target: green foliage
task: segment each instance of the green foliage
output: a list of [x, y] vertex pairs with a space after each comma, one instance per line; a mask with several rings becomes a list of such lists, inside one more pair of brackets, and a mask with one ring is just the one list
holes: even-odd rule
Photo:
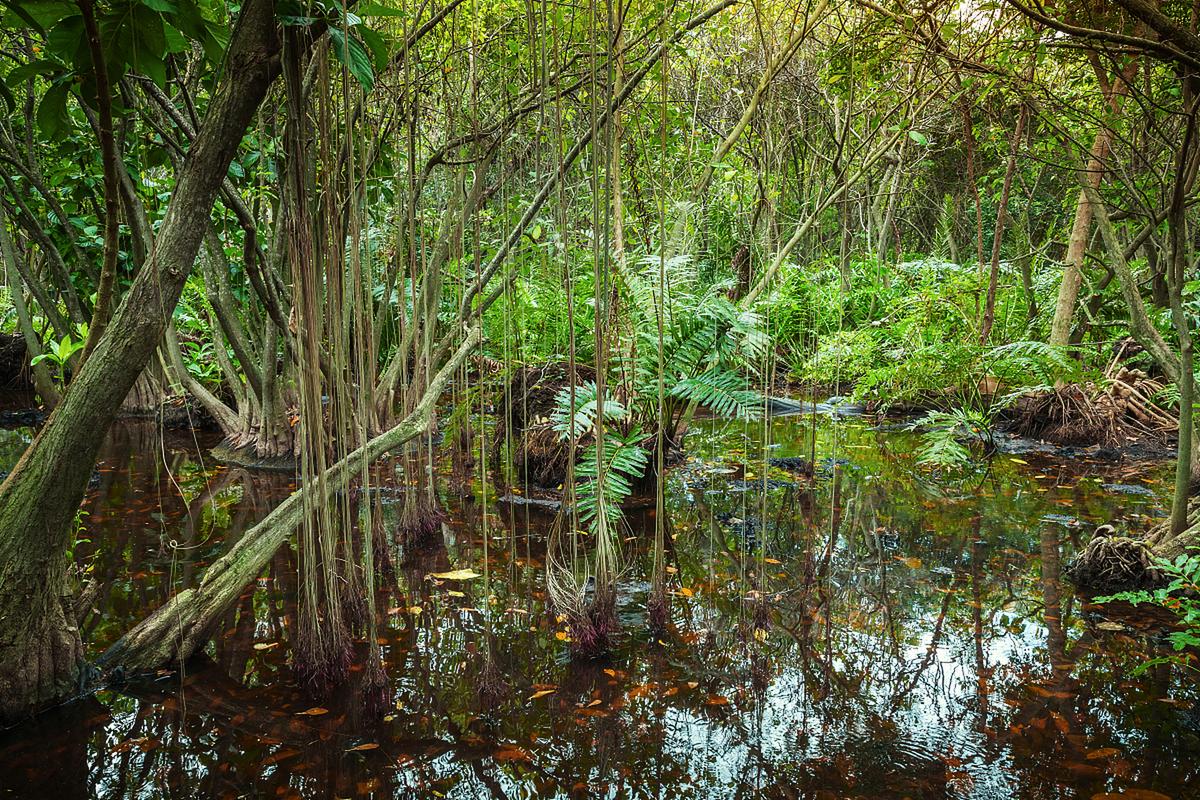
[[[593, 381], [572, 387], [564, 387], [556, 395], [556, 404], [551, 416], [553, 429], [560, 432], [562, 439], [572, 438], [578, 440], [592, 431], [595, 427], [598, 402], [598, 393], [597, 386]], [[605, 421], [619, 422], [625, 419], [627, 412], [623, 405], [611, 398], [605, 398], [603, 409]]]
[[[582, 450], [575, 468], [576, 494], [581, 520], [595, 531], [598, 515], [605, 514], [607, 523], [620, 519], [620, 504], [632, 494], [633, 482], [643, 476], [648, 463], [648, 453], [643, 445], [646, 435], [636, 424], [624, 433], [617, 426], [627, 421], [628, 413], [622, 404], [606, 397], [603, 405], [604, 419], [612, 425], [604, 425], [602, 454], [594, 441]], [[598, 399], [597, 385], [590, 382], [573, 388], [567, 387], [559, 391], [551, 416], [553, 427], [564, 441], [572, 438], [577, 441], [595, 431]]]
[[950, 411], [931, 411], [909, 428], [922, 431], [921, 447], [917, 460], [919, 464], [948, 468], [966, 469], [981, 455], [980, 451], [990, 449], [993, 442], [992, 438], [993, 416], [984, 412], [962, 409], [954, 409]]
[[576, 496], [581, 521], [595, 532], [598, 527], [598, 516], [604, 514], [609, 525], [621, 518], [620, 506], [633, 492], [633, 483], [643, 475], [650, 459], [648, 452], [642, 445], [645, 435], [640, 428], [635, 427], [627, 433], [616, 431], [606, 431], [603, 437], [603, 454], [600, 453], [596, 443], [589, 445], [582, 454], [576, 468]]
[[674, 397], [704, 405], [719, 416], [746, 419], [757, 419], [761, 413], [762, 394], [748, 388], [744, 379], [739, 374], [720, 368], [715, 368], [694, 377], [682, 379], [671, 388], [670, 393]]
[[[707, 405], [718, 415], [751, 418], [761, 403], [761, 395], [751, 390], [743, 373], [754, 370], [769, 344], [759, 314], [737, 307], [727, 296], [729, 282], [707, 283], [701, 279], [693, 259], [680, 255], [661, 264], [656, 256], [640, 260], [641, 270], [624, 274], [626, 289], [634, 357], [630, 371], [634, 377], [633, 395], [638, 403], [638, 419], [655, 419], [658, 414], [658, 389], [660, 377], [666, 397], [679, 401]], [[661, 266], [666, 291], [660, 294], [658, 279]], [[662, 316], [662, 335], [660, 359], [659, 312]]]
[[48, 362], [56, 366], [55, 380], [61, 385], [65, 382], [65, 372], [73, 357], [84, 348], [87, 337], [86, 326], [79, 326], [77, 333], [78, 339], [68, 335], [57, 341], [51, 341], [46, 351], [33, 358], [30, 363], [34, 365], [44, 362]]
[[1195, 656], [1182, 653], [1188, 649], [1200, 648], [1200, 548], [1192, 548], [1189, 552], [1177, 556], [1174, 560], [1157, 559], [1154, 566], [1169, 580], [1165, 586], [1151, 591], [1129, 591], [1095, 598], [1096, 602], [1105, 603], [1116, 601], [1124, 601], [1136, 606], [1146, 602], [1171, 611], [1181, 628], [1167, 633], [1167, 639], [1175, 650], [1175, 655], [1150, 659], [1143, 663], [1134, 671], [1137, 675], [1159, 663], [1174, 662], [1195, 671], [1200, 671], [1195, 662]]

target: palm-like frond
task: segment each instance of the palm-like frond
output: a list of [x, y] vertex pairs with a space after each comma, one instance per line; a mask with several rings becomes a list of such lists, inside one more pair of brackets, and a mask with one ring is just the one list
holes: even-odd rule
[[672, 396], [706, 406], [719, 416], [734, 417], [744, 419], [758, 419], [762, 409], [762, 398], [759, 393], [749, 388], [744, 378], [729, 370], [714, 368], [694, 377], [683, 379], [669, 390]]

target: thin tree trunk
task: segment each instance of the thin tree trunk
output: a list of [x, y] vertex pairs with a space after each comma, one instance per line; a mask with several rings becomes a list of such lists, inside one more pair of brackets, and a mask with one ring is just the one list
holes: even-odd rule
[[100, 146], [103, 171], [104, 213], [103, 256], [95, 303], [81, 361], [85, 361], [93, 351], [107, 324], [114, 293], [118, 254], [120, 187], [118, 172], [118, 153], [114, 134], [110, 83], [92, 0], [77, 0], [84, 26], [86, 40], [94, 73], [98, 118], [97, 133]]
[[980, 339], [981, 344], [987, 345], [994, 324], [995, 306], [1002, 241], [1010, 193], [1016, 165], [1016, 155], [1023, 134], [1028, 112], [1026, 107], [1023, 103], [1014, 132], [1002, 185], [1002, 189], [997, 209], [987, 293], [981, 328]]
[[4, 215], [0, 212], [0, 254], [4, 262], [7, 285], [18, 321], [18, 327], [24, 339], [31, 366], [34, 388], [46, 406], [52, 408], [60, 402], [61, 396], [44, 361], [37, 361], [41, 353], [41, 344], [33, 325], [24, 293], [24, 285], [16, 266], [16, 255], [4, 219]]
[[[1093, 215], [1093, 206], [1088, 199], [1088, 189], [1097, 190], [1101, 185], [1113, 135], [1111, 128], [1104, 124], [1095, 136], [1082, 182], [1083, 186], [1078, 195], [1075, 214], [1049, 338], [1049, 344], [1066, 347], [1070, 341], [1071, 328], [1083, 275], [1083, 265], [1088, 245]], [[1137, 69], [1137, 60], [1133, 59], [1120, 80], [1112, 81], [1104, 103], [1114, 114], [1120, 111], [1121, 102]]]

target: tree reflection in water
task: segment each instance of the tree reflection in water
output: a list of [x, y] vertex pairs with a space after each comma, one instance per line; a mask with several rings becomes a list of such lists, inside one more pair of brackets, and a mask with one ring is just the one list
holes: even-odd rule
[[[702, 429], [687, 440], [692, 458], [671, 475], [666, 522], [672, 617], [666, 631], [650, 636], [645, 617], [653, 518], [634, 513], [618, 605], [625, 639], [612, 661], [572, 663], [542, 585], [548, 515], [530, 508], [477, 502], [470, 492], [443, 490], [448, 519], [431, 547], [396, 554], [394, 579], [379, 589], [381, 651], [390, 680], [390, 709], [382, 721], [362, 714], [354, 681], [331, 698], [309, 698], [296, 685], [287, 662], [295, 625], [296, 557], [286, 545], [225, 617], [206, 656], [181, 674], [167, 673], [62, 709], [0, 739], [0, 782], [27, 796], [119, 798], [128, 796], [447, 797], [610, 796], [957, 798], [1085, 796], [1134, 786], [1181, 798], [1199, 777], [1195, 686], [1172, 665], [1131, 674], [1153, 642], [1153, 627], [1115, 634], [1094, 629], [1086, 608], [1058, 576], [1077, 543], [1062, 514], [1087, 524], [1162, 511], [1155, 498], [1110, 498], [1099, 484], [1161, 479], [1162, 466], [997, 461], [977, 475], [933, 475], [913, 463], [911, 434], [875, 431], [856, 420], [820, 426], [816, 451], [834, 455], [811, 480], [776, 471], [737, 482], [712, 467], [761, 451], [753, 428]], [[288, 479], [219, 467], [204, 455], [208, 441], [162, 435], [152, 428], [122, 427], [114, 431], [88, 504], [87, 535], [76, 554], [103, 586], [85, 630], [95, 653], [169, 593], [194, 582], [207, 564], [293, 488]], [[807, 455], [812, 445], [802, 424], [779, 418], [771, 434], [780, 455]], [[437, 581], [432, 574], [486, 566], [487, 579]], [[376, 496], [386, 520], [398, 513], [397, 489]]]

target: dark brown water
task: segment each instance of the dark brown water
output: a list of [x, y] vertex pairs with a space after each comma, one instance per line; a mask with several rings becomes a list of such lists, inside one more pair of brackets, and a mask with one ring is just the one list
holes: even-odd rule
[[[808, 481], [772, 468], [763, 491], [763, 425], [704, 425], [688, 439], [690, 459], [671, 474], [668, 502], [673, 619], [668, 635], [649, 637], [644, 612], [649, 566], [645, 514], [631, 520], [621, 591], [622, 645], [609, 662], [571, 663], [561, 624], [547, 607], [543, 575], [547, 517], [523, 507], [473, 501], [441, 479], [448, 520], [442, 546], [402, 567], [380, 598], [381, 634], [394, 709], [381, 722], [362, 719], [352, 690], [331, 698], [308, 697], [295, 685], [288, 664], [296, 584], [295, 553], [286, 546], [242, 599], [204, 659], [187, 669], [68, 706], [0, 735], [0, 796], [63, 798], [248, 797], [452, 797], [1106, 798], [1111, 794], [1146, 800], [1200, 797], [1200, 693], [1195, 674], [1167, 664], [1135, 676], [1134, 668], [1161, 649], [1161, 627], [1142, 615], [1117, 626], [1080, 601], [1058, 574], [1093, 524], [1117, 519], [1139, 529], [1161, 514], [1170, 492], [1166, 464], [1103, 464], [1084, 457], [1000, 456], [971, 474], [934, 473], [915, 464], [913, 433], [873, 429], [865, 420], [821, 421], [816, 478]], [[196, 580], [206, 565], [292, 489], [285, 479], [218, 467], [206, 453], [211, 440], [127, 425], [114, 430], [88, 501], [74, 557], [106, 586], [85, 632], [95, 654], [173, 591]], [[808, 454], [808, 420], [776, 419], [769, 431], [771, 457]], [[29, 432], [0, 430], [0, 458], [16, 459]], [[438, 583], [428, 573], [471, 568], [480, 578]]]

